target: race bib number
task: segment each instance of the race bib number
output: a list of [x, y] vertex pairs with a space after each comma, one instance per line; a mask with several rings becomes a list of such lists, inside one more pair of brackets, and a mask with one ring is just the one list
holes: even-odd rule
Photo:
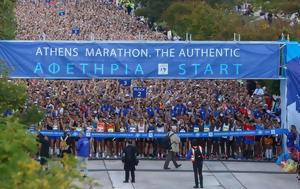
[[153, 132], [149, 132], [148, 135], [149, 138], [153, 138], [154, 136]]
[[86, 132], [86, 137], [91, 137], [91, 132]]
[[114, 129], [108, 129], [108, 132], [114, 132]]

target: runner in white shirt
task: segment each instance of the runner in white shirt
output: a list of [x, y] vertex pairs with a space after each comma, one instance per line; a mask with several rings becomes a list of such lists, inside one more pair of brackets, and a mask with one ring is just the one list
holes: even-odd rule
[[[125, 120], [122, 116], [122, 118], [116, 117], [116, 124], [117, 132], [123, 133], [126, 132]], [[116, 139], [116, 150], [117, 156], [121, 157], [122, 150], [124, 149], [125, 145], [125, 139], [123, 138], [120, 138]]]
[[[221, 139], [220, 143], [221, 149], [221, 157], [222, 159], [227, 158], [225, 159], [229, 158], [227, 156], [227, 147], [228, 137], [226, 136], [222, 136]], [[226, 117], [225, 116], [223, 123], [222, 121], [222, 126], [221, 130], [225, 132], [228, 132], [229, 130], [230, 125], [229, 123], [229, 119]]]
[[260, 96], [260, 97], [264, 95], [264, 90], [259, 84], [253, 93], [253, 96], [258, 95], [256, 96]]
[[[138, 156], [144, 157], [144, 149], [145, 139], [142, 138], [138, 138], [137, 141]], [[137, 128], [139, 133], [144, 133], [146, 130], [146, 119], [145, 119], [142, 117], [140, 117], [137, 122]]]
[[[127, 121], [126, 125], [127, 129], [127, 132], [134, 133], [138, 132], [137, 131], [137, 125], [135, 120], [131, 118]], [[136, 145], [134, 140], [131, 141], [133, 141], [133, 145]]]
[[[162, 138], [158, 138], [157, 141], [157, 159], [162, 159], [164, 156], [165, 155], [163, 145], [162, 147], [163, 140]], [[166, 131], [165, 125], [162, 120], [162, 118], [160, 118], [159, 117], [158, 122], [156, 126], [156, 131], [160, 133], [162, 133]]]

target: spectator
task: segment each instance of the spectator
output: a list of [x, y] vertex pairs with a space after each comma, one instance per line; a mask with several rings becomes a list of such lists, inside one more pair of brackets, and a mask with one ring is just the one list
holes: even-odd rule
[[90, 144], [89, 139], [85, 136], [84, 132], [80, 132], [80, 138], [77, 143], [76, 147], [77, 153], [78, 166], [79, 170], [82, 170], [82, 168], [84, 172], [83, 177], [86, 177], [88, 172], [87, 165], [88, 158], [89, 156]]
[[261, 85], [258, 84], [257, 87], [253, 93], [253, 97], [254, 96], [262, 97], [264, 94], [264, 90], [261, 86]]
[[287, 147], [289, 152], [290, 152], [295, 149], [297, 142], [298, 139], [299, 141], [299, 135], [297, 129], [295, 125], [291, 125], [290, 127], [290, 131], [287, 135]]

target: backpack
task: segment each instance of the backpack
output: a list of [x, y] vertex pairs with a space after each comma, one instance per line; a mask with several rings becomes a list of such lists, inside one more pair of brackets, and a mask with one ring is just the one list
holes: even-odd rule
[[163, 148], [167, 150], [171, 150], [172, 149], [171, 136], [172, 136], [176, 133], [171, 133], [173, 134], [169, 135], [169, 132], [165, 138], [164, 137], [163, 144]]

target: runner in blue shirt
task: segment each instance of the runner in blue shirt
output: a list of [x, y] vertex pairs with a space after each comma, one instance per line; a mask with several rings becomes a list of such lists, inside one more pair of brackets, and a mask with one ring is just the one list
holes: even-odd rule
[[146, 107], [146, 111], [147, 113], [149, 118], [150, 118], [154, 117], [155, 113], [155, 112], [152, 106], [148, 106]]
[[[262, 158], [262, 136], [255, 136], [254, 154], [254, 155], [256, 159], [257, 160], [261, 160]], [[264, 126], [262, 122], [261, 123], [261, 118], [258, 118], [256, 121], [256, 126], [255, 124], [256, 130], [263, 130], [264, 128]]]
[[180, 102], [182, 101], [178, 99], [177, 102], [178, 103], [174, 106], [172, 110], [173, 114], [175, 114], [175, 117], [179, 116], [187, 114], [186, 113], [186, 111], [187, 109], [185, 105]]
[[114, 113], [114, 109], [113, 106], [107, 103], [105, 104], [103, 104], [100, 108], [101, 111], [104, 112], [108, 112], [109, 114]]
[[201, 106], [200, 110], [199, 108], [199, 113], [200, 117], [202, 120], [206, 120], [206, 110], [204, 106]]
[[[156, 157], [156, 151], [157, 151], [155, 142], [153, 138], [147, 138], [145, 142], [146, 142], [145, 149], [145, 157]], [[146, 127], [146, 132], [151, 133], [152, 133], [156, 131], [155, 125], [155, 121], [152, 117]], [[150, 156], [150, 148], [154, 149], [153, 150], [153, 152]]]
[[120, 116], [126, 117], [133, 109], [134, 111], [134, 108], [133, 108], [128, 105], [124, 105], [120, 110], [119, 115]]

